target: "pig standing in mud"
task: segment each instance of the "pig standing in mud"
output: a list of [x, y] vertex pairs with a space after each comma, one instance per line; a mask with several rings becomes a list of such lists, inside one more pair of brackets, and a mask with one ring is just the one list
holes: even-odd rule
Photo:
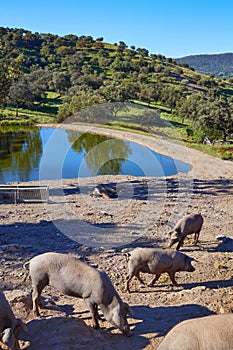
[[153, 248], [137, 248], [129, 253], [130, 257], [129, 258], [128, 265], [129, 273], [127, 277], [126, 290], [129, 291], [129, 283], [134, 275], [140, 282], [140, 283], [144, 284], [143, 280], [140, 278], [139, 274], [140, 272], [152, 274], [157, 275], [149, 282], [148, 286], [153, 286], [154, 284], [159, 278], [162, 273], [168, 273], [173, 284], [173, 285], [177, 285], [175, 278], [175, 273], [179, 271], [184, 271], [193, 272], [195, 269], [190, 262], [195, 260], [189, 257], [183, 253], [169, 249], [165, 250]]
[[170, 236], [170, 247], [172, 247], [175, 243], [179, 242], [175, 250], [179, 250], [181, 246], [182, 246], [187, 235], [195, 233], [194, 244], [197, 244], [199, 236], [203, 223], [203, 216], [200, 214], [191, 214], [184, 217], [180, 220], [177, 223], [173, 229], [168, 232]]
[[[4, 293], [0, 290], [0, 340], [11, 350], [18, 350], [20, 349], [19, 345], [18, 338], [19, 329], [24, 329], [22, 330], [27, 331], [27, 327], [26, 326], [20, 319], [16, 319], [10, 306], [8, 302], [5, 297]], [[1, 350], [1, 345], [0, 348]]]
[[185, 350], [232, 350], [233, 348], [233, 314], [221, 314], [217, 315], [212, 315], [204, 317], [193, 319], [186, 320], [177, 325], [167, 334], [162, 342], [158, 348], [158, 350], [176, 350], [180, 349]]
[[50, 285], [66, 295], [83, 298], [86, 304], [90, 309], [92, 316], [93, 325], [95, 329], [99, 329], [99, 324], [98, 305], [107, 320], [121, 330], [124, 335], [131, 335], [129, 326], [127, 320], [127, 314], [133, 314], [128, 304], [124, 303], [114, 288], [109, 278], [105, 272], [96, 269], [82, 262], [74, 256], [49, 252], [36, 256], [29, 261], [29, 266], [33, 289], [32, 293], [33, 309], [35, 315], [39, 316], [38, 306], [41, 307], [40, 296], [43, 289], [46, 285]]

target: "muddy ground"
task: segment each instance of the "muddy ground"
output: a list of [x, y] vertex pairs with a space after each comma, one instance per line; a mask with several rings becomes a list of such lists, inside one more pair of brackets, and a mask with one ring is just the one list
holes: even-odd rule
[[[181, 151], [182, 145], [172, 145], [163, 140], [162, 145], [169, 149], [169, 154], [182, 160], [188, 159], [193, 168], [189, 173], [160, 178], [143, 178], [127, 176], [99, 176], [94, 178], [70, 179], [59, 181], [47, 181], [49, 188], [49, 203], [10, 203], [6, 201], [0, 204], [0, 286], [11, 304], [16, 315], [24, 320], [29, 330], [27, 334], [20, 334], [22, 349], [48, 349], [52, 350], [89, 349], [156, 349], [170, 328], [182, 320], [206, 315], [233, 311], [233, 235], [232, 231], [233, 221], [233, 164], [213, 158], [192, 150]], [[101, 330], [93, 330], [90, 326], [90, 314], [82, 300], [65, 296], [47, 286], [42, 294], [44, 306], [41, 318], [34, 319], [31, 309], [31, 294], [30, 278], [24, 281], [25, 273], [22, 264], [35, 255], [49, 251], [76, 254], [82, 260], [107, 272], [123, 300], [129, 303], [135, 315], [128, 319], [133, 333], [133, 337], [125, 337], [114, 327], [105, 321], [101, 322]], [[186, 240], [181, 251], [196, 259], [194, 273], [179, 272], [176, 277], [179, 287], [172, 287], [168, 276], [163, 274], [154, 287], [141, 286], [134, 278], [131, 283], [131, 294], [125, 292], [125, 285], [127, 270], [127, 262], [124, 253], [136, 247], [166, 247], [168, 242], [167, 232], [180, 217], [191, 212], [201, 212], [204, 218], [204, 224], [197, 247], [192, 245], [192, 237]], [[151, 148], [160, 151], [161, 141], [149, 137], [119, 132], [107, 131], [113, 136], [131, 138], [146, 145]], [[94, 188], [100, 184], [107, 184], [116, 190], [116, 198], [99, 197], [93, 196]], [[151, 277], [145, 274], [141, 277], [147, 282]]]

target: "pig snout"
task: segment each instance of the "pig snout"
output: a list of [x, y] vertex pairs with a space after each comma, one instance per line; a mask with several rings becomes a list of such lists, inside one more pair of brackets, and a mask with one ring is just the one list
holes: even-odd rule
[[171, 248], [175, 243], [179, 242], [180, 239], [179, 236], [178, 232], [174, 231], [171, 231], [168, 233], [170, 237], [169, 247]]
[[188, 272], [192, 272], [195, 271], [195, 268], [190, 264], [187, 270]]
[[123, 327], [122, 332], [125, 336], [132, 336], [132, 333], [128, 324], [128, 323]]
[[195, 267], [192, 265], [192, 261], [197, 261], [193, 258], [189, 257], [187, 257], [186, 262], [186, 271], [191, 272], [195, 271]]
[[111, 317], [112, 318], [108, 320], [113, 324], [126, 336], [131, 336], [132, 334], [130, 330], [130, 327], [127, 320], [127, 316], [129, 313], [132, 317], [133, 315], [133, 313], [131, 309], [127, 303], [123, 303], [119, 311], [119, 307], [116, 308], [113, 312]]
[[123, 334], [123, 335], [128, 336], [132, 336], [132, 332], [131, 331], [128, 323], [126, 317], [123, 317], [122, 321], [121, 319], [121, 324], [119, 328], [120, 330]]

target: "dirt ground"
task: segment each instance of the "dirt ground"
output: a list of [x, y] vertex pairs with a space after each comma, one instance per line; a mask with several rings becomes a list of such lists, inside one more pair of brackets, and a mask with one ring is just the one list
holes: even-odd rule
[[[232, 254], [233, 248], [233, 162], [223, 161], [186, 148], [181, 144], [171, 144], [167, 140], [103, 129], [98, 131], [89, 128], [90, 131], [128, 139], [145, 145], [152, 149], [189, 163], [193, 167], [190, 172], [162, 178], [122, 176], [100, 176], [93, 178], [69, 179], [58, 181], [46, 181], [50, 189], [48, 203], [0, 203], [0, 287], [10, 302], [15, 313], [19, 317], [27, 324], [29, 331], [20, 335], [22, 349], [34, 350], [41, 349], [59, 350], [84, 349], [157, 349], [164, 336], [174, 325], [183, 320], [213, 314], [233, 311], [233, 258]], [[22, 265], [33, 256], [48, 251], [74, 254], [84, 261], [107, 272], [122, 299], [130, 304], [135, 316], [128, 318], [133, 337], [125, 337], [114, 327], [106, 321], [101, 322], [101, 330], [93, 330], [90, 326], [90, 314], [82, 300], [62, 295], [50, 287], [46, 287], [42, 294], [42, 300], [45, 306], [41, 318], [35, 319], [31, 311], [31, 291], [30, 278], [24, 281], [25, 273]], [[179, 287], [172, 287], [167, 275], [162, 275], [154, 287], [141, 286], [135, 278], [131, 282], [131, 293], [126, 293], [125, 286], [127, 271], [127, 263], [125, 253], [136, 247], [166, 247], [168, 242], [167, 232], [181, 216], [192, 212], [201, 212], [204, 218], [204, 223], [197, 246], [192, 245], [192, 237], [186, 240], [181, 251], [197, 260], [194, 264], [196, 270], [192, 273], [180, 272], [176, 274]], [[115, 189], [117, 194], [116, 198], [97, 197], [92, 195], [95, 187], [100, 184], [106, 184]], [[84, 128], [70, 125], [66, 128], [78, 129], [84, 132]], [[145, 274], [141, 277], [147, 282], [151, 277]]]

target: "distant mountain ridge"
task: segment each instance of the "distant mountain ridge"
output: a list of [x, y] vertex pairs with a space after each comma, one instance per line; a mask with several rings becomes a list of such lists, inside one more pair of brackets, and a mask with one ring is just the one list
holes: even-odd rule
[[179, 58], [174, 59], [178, 63], [185, 63], [192, 67], [198, 72], [209, 75], [214, 73], [216, 77], [233, 77], [233, 53], [223, 53], [221, 54], [206, 54], [192, 55]]

